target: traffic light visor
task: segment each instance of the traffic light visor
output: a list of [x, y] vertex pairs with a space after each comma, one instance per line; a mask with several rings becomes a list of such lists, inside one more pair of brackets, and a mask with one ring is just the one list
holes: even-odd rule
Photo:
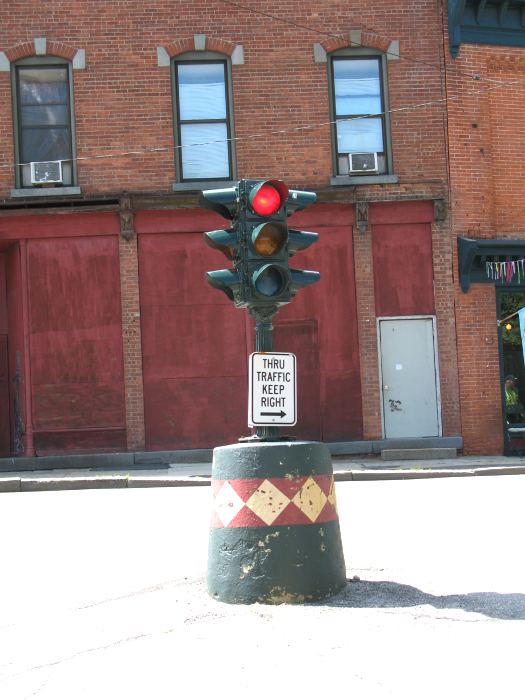
[[235, 301], [235, 294], [237, 293], [240, 286], [240, 280], [236, 271], [224, 269], [222, 270], [211, 271], [205, 273], [205, 277], [209, 285], [225, 293], [230, 300]]
[[277, 254], [285, 245], [287, 238], [287, 227], [281, 224], [270, 222], [256, 227], [252, 234], [252, 242], [254, 250], [258, 255], [267, 256], [271, 256]]
[[239, 205], [238, 198], [238, 184], [234, 187], [219, 189], [202, 191], [199, 198], [199, 206], [213, 211], [227, 219], [233, 220], [238, 214], [238, 209]]
[[233, 259], [235, 251], [237, 250], [239, 243], [238, 236], [234, 230], [217, 230], [204, 233], [204, 239], [207, 245], [222, 252], [229, 260]]
[[249, 195], [250, 205], [253, 211], [260, 216], [271, 216], [278, 212], [280, 208], [284, 205], [288, 197], [288, 187], [281, 180], [268, 180], [262, 182], [254, 187]]

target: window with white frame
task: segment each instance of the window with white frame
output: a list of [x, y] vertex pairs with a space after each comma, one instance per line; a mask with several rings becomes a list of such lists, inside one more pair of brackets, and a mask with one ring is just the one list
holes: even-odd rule
[[24, 59], [13, 66], [13, 83], [16, 159], [16, 183], [19, 188], [75, 185], [74, 148], [72, 106], [71, 64], [62, 60], [47, 57], [43, 59], [38, 58]]
[[201, 57], [197, 61], [191, 56], [174, 61], [174, 84], [177, 159], [176, 161], [178, 182], [230, 180], [234, 177], [231, 114], [231, 96], [229, 74], [229, 64], [227, 60]]
[[332, 131], [334, 169], [335, 175], [348, 177], [383, 175], [391, 172], [391, 154], [388, 112], [386, 104], [386, 64], [384, 55], [357, 49], [338, 52], [331, 55], [329, 63], [331, 95]]

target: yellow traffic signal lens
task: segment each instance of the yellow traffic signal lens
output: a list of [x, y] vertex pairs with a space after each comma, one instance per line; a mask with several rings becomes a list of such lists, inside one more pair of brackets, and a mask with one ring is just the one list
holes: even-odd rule
[[256, 228], [253, 233], [252, 240], [254, 249], [257, 254], [263, 256], [271, 256], [277, 254], [283, 247], [286, 241], [287, 230], [285, 226], [269, 223]]

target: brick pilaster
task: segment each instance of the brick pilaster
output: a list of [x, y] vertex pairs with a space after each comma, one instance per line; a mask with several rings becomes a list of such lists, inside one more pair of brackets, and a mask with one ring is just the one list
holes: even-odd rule
[[439, 380], [441, 396], [442, 424], [442, 435], [447, 436], [461, 435], [461, 422], [458, 365], [456, 338], [454, 299], [455, 290], [453, 276], [453, 258], [454, 250], [450, 242], [449, 220], [435, 222], [432, 226], [432, 239], [434, 286], [439, 366]]
[[370, 229], [361, 234], [355, 226], [353, 239], [354, 243], [354, 255], [358, 328], [360, 359], [360, 370], [362, 393], [363, 434], [364, 440], [381, 439], [382, 435], [378, 357], [377, 335], [372, 254], [372, 241]]
[[144, 404], [142, 366], [141, 324], [140, 313], [137, 238], [134, 234], [129, 240], [119, 237], [123, 345], [126, 412], [127, 444], [128, 451], [145, 450]]

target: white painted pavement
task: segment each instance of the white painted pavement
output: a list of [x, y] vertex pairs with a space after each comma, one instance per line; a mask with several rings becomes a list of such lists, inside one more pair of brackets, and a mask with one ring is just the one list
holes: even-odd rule
[[180, 697], [246, 698], [293, 697], [309, 700], [328, 696], [370, 698], [523, 698], [523, 640], [525, 636], [525, 568], [523, 552], [525, 476], [404, 481], [346, 482], [337, 485], [344, 549], [350, 582], [345, 592], [323, 604], [308, 606], [230, 606], [209, 600], [204, 588], [209, 500], [209, 489], [143, 489], [0, 494], [0, 699], [5, 700], [169, 699]]

